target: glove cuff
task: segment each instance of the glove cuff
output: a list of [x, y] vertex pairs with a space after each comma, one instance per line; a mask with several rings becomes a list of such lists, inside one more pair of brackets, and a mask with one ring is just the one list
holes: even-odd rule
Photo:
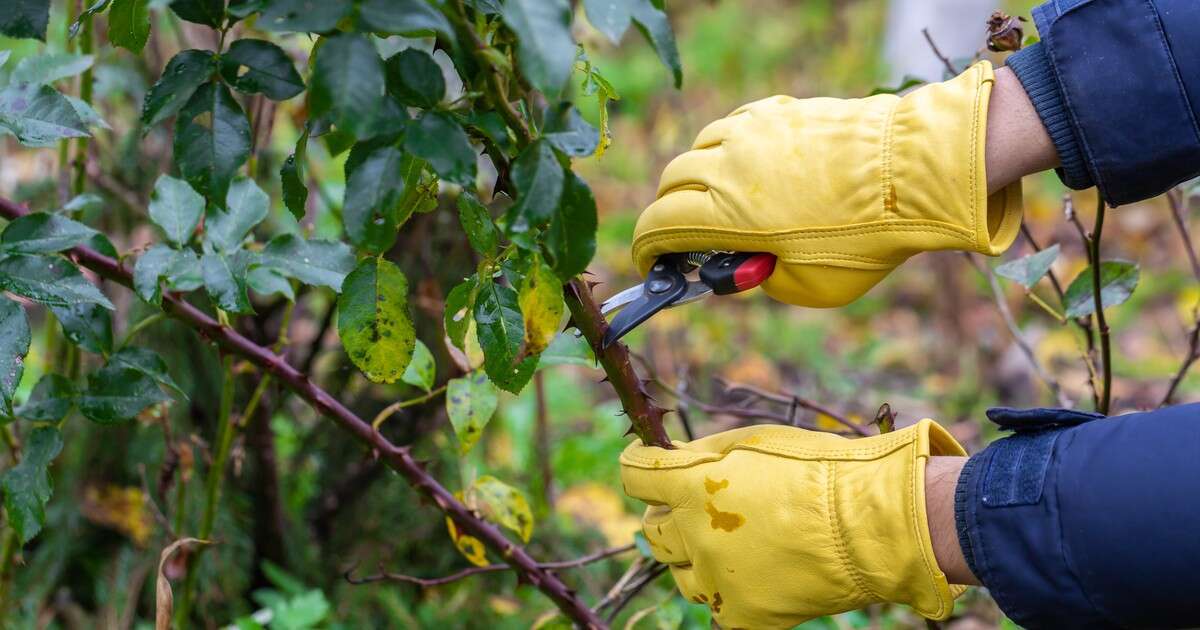
[[871, 462], [838, 462], [831, 473], [841, 478], [830, 480], [831, 512], [839, 517], [848, 567], [856, 582], [871, 600], [905, 603], [927, 619], [946, 619], [951, 615], [954, 599], [965, 589], [951, 586], [936, 562], [926, 513], [925, 476], [927, 458], [935, 455], [966, 456], [965, 452], [948, 432], [932, 420], [924, 419], [914, 425], [897, 431], [906, 436], [903, 445]]

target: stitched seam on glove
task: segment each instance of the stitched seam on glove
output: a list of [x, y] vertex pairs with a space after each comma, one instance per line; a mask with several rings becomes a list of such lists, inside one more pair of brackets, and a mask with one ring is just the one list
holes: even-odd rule
[[700, 225], [694, 226], [679, 226], [660, 228], [646, 231], [636, 239], [635, 247], [642, 243], [664, 238], [670, 235], [693, 235], [697, 233], [756, 238], [765, 241], [780, 241], [818, 239], [897, 231], [934, 231], [967, 238], [973, 240], [975, 230], [940, 221], [913, 219], [886, 219], [877, 221], [844, 226], [832, 226], [801, 228], [775, 231], [758, 231], [730, 228], [724, 228]]
[[[986, 112], [981, 112], [983, 96], [985, 92], [982, 85], [983, 80], [981, 76], [976, 78], [975, 103], [972, 118], [972, 126], [970, 160], [970, 186], [971, 190], [970, 201], [972, 224], [976, 231], [975, 238], [978, 249], [986, 250], [990, 247], [986, 222], [986, 212], [982, 218], [979, 213], [978, 188], [978, 173], [976, 169], [980, 119], [986, 120]], [[972, 67], [975, 75], [982, 75], [985, 67], [981, 62]], [[981, 224], [981, 218], [985, 223]]]
[[836, 462], [824, 462], [826, 470], [827, 480], [826, 494], [827, 498], [826, 508], [829, 515], [831, 531], [836, 542], [836, 553], [844, 571], [849, 575], [857, 587], [867, 599], [875, 601], [882, 601], [886, 598], [876, 595], [869, 587], [865, 579], [859, 572], [851, 560], [847, 546], [842, 534], [843, 530], [838, 515], [836, 503]]
[[896, 214], [892, 167], [892, 145], [893, 131], [892, 127], [895, 113], [902, 99], [895, 99], [888, 111], [885, 121], [882, 145], [881, 172], [881, 192], [882, 216], [886, 217], [891, 216], [895, 218]]
[[824, 449], [797, 448], [785, 442], [765, 439], [756, 444], [739, 443], [734, 445], [725, 453], [690, 453], [680, 450], [667, 451], [663, 450], [654, 457], [631, 454], [626, 452], [621, 455], [621, 461], [630, 465], [654, 469], [661, 468], [687, 467], [698, 464], [719, 460], [734, 450], [748, 450], [762, 453], [799, 459], [821, 460], [848, 459], [856, 461], [874, 459], [894, 451], [910, 443], [912, 439], [912, 429], [887, 435], [894, 436], [868, 448]]
[[906, 496], [910, 499], [909, 510], [914, 530], [918, 535], [920, 550], [920, 555], [926, 569], [926, 574], [929, 579], [931, 588], [938, 600], [938, 607], [927, 616], [937, 619], [942, 617], [946, 611], [946, 606], [937, 576], [941, 572], [935, 561], [931, 563], [931, 559], [926, 551], [927, 544], [920, 532], [929, 532], [928, 524], [921, 523], [917, 492], [915, 486], [917, 475], [914, 467], [925, 464], [920, 461], [922, 457], [914, 444], [912, 455], [909, 459], [909, 465], [913, 467], [907, 476], [908, 491]]

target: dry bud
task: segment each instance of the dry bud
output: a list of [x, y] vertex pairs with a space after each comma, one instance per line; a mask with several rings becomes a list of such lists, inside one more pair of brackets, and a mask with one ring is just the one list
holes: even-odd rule
[[1027, 21], [1024, 17], [1016, 16], [1010, 16], [999, 10], [992, 13], [987, 22], [987, 48], [994, 52], [1008, 52], [1020, 50], [1024, 38], [1023, 31], [1023, 23]]

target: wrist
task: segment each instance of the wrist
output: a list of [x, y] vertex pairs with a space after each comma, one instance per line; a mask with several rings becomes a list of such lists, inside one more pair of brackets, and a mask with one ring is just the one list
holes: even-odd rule
[[985, 153], [988, 193], [992, 194], [1019, 180], [1024, 176], [1056, 167], [1059, 163], [1058, 153], [1038, 113], [1020, 81], [1010, 68], [1003, 67], [996, 70], [987, 117], [987, 135]]
[[935, 456], [928, 459], [925, 476], [925, 488], [926, 510], [930, 537], [938, 566], [951, 584], [980, 585], [979, 580], [971, 571], [964, 557], [959, 542], [955, 519], [955, 491], [960, 474], [967, 458], [961, 457]]

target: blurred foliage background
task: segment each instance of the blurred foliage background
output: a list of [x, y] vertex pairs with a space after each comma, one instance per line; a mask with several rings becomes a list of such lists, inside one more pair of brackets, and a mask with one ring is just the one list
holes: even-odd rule
[[[627, 338], [646, 368], [659, 382], [658, 399], [668, 406], [687, 409], [692, 428], [700, 435], [735, 426], [748, 420], [705, 410], [739, 402], [729, 382], [818, 401], [848, 418], [868, 422], [886, 401], [905, 425], [927, 416], [946, 424], [974, 452], [996, 436], [983, 414], [990, 405], [1031, 406], [1054, 402], [1003, 325], [987, 280], [957, 252], [920, 255], [857, 302], [839, 311], [786, 308], [756, 292], [662, 313]], [[432, 578], [466, 567], [437, 513], [309, 409], [275, 388], [273, 415], [235, 445], [235, 466], [216, 528], [220, 542], [206, 556], [197, 606], [213, 628], [237, 622], [252, 628], [251, 614], [272, 611], [271, 627], [408, 627], [521, 628], [554, 622], [551, 603], [504, 571], [426, 589], [395, 582], [350, 585], [342, 574], [374, 572], [377, 568]], [[685, 71], [682, 91], [674, 88], [653, 50], [633, 32], [618, 47], [581, 20], [576, 32], [593, 62], [621, 96], [609, 104], [613, 145], [577, 166], [591, 183], [601, 214], [598, 253], [591, 267], [602, 298], [637, 281], [627, 250], [637, 212], [652, 199], [661, 169], [705, 124], [743, 103], [778, 93], [811, 96], [864, 96], [881, 85], [895, 85], [903, 71], [884, 52], [895, 12], [905, 10], [882, 0], [785, 0], [668, 1]], [[24, 551], [11, 585], [5, 627], [150, 628], [158, 553], [166, 541], [156, 516], [152, 482], [163, 464], [164, 440], [155, 418], [117, 429], [70, 423], [65, 452], [54, 467], [46, 531]], [[542, 386], [504, 397], [478, 448], [460, 466], [441, 404], [418, 406], [393, 419], [388, 428], [398, 442], [411, 442], [450, 488], [454, 479], [493, 474], [527, 490], [537, 519], [530, 548], [539, 558], [569, 558], [631, 542], [638, 527], [636, 503], [622, 497], [616, 457], [629, 438], [611, 390], [597, 384], [601, 373], [585, 364], [541, 373]], [[1109, 312], [1115, 334], [1115, 411], [1155, 407], [1186, 351], [1198, 291], [1162, 198], [1111, 211], [1104, 256], [1137, 261], [1143, 268], [1134, 298]], [[218, 359], [212, 349], [168, 322], [142, 334], [166, 359], [184, 390], [212, 392], [177, 405], [168, 412], [183, 419], [172, 439], [188, 444], [180, 465], [191, 480], [174, 490], [187, 506], [180, 519], [198, 519], [212, 435]], [[150, 2], [156, 23], [150, 46], [142, 57], [98, 46], [96, 101], [109, 122], [136, 120], [145, 90], [175, 49], [193, 47], [212, 32], [182, 22], [164, 9], [165, 1]], [[106, 232], [126, 233], [135, 224], [166, 153], [170, 134], [126, 128], [98, 132], [96, 142], [103, 169], [90, 182], [117, 210], [105, 210]], [[330, 390], [367, 417], [400, 397], [394, 387], [375, 386], [357, 374], [322, 321], [333, 308], [318, 292], [301, 296], [293, 335], [295, 361], [308, 358], [304, 348], [321, 349], [312, 370]], [[1069, 399], [1090, 409], [1079, 332], [1050, 318], [1024, 296], [1021, 287], [1005, 282], [1006, 299], [1042, 364], [1057, 377]], [[1053, 268], [1069, 279], [1087, 264], [1079, 235], [1062, 216], [1064, 192], [1053, 173], [1026, 179], [1026, 223], [1041, 245], [1060, 243], [1062, 254]], [[53, 204], [60, 187], [54, 150], [20, 151], [11, 139], [0, 140], [0, 194], [36, 205]], [[615, 626], [646, 628], [708, 628], [708, 608], [684, 601], [662, 576], [624, 607]], [[421, 216], [416, 230], [406, 230], [403, 256], [407, 265], [447, 279], [470, 272], [470, 258], [445, 248], [438, 235], [446, 212]], [[813, 628], [924, 627], [924, 622], [903, 609], [876, 607], [804, 625]], [[594, 600], [602, 597], [638, 555], [636, 550], [569, 572], [569, 581]], [[316, 142], [308, 150], [321, 204], [335, 206], [342, 190], [342, 161]], [[1008, 623], [978, 589], [961, 600], [951, 628], [988, 628]], [[286, 102], [269, 137], [274, 155], [260, 168], [275, 173], [297, 135], [300, 102]], [[268, 230], [337, 235], [341, 225], [328, 212], [301, 226], [276, 202]], [[436, 284], [429, 285], [431, 308], [417, 304], [418, 330], [426, 340], [440, 338]], [[44, 369], [46, 331], [36, 331], [21, 399]], [[1027, 15], [1032, 1], [984, 7], [978, 19], [957, 25], [983, 46], [983, 18], [992, 7]], [[303, 36], [286, 39], [295, 59], [306, 60], [313, 42]], [[144, 224], [117, 247], [134, 250], [152, 239]], [[540, 457], [535, 435], [539, 418], [548, 424], [549, 456]], [[34, 41], [0, 40], [19, 58], [34, 52]], [[1086, 225], [1095, 200], [1085, 191], [1074, 200]], [[64, 47], [66, 23], [51, 22], [48, 42]], [[1197, 398], [1198, 377], [1185, 378], [1178, 401]], [[600, 104], [580, 97], [580, 109], [597, 124]], [[799, 417], [832, 428], [832, 419], [800, 410]], [[1032, 251], [1024, 238], [1005, 258]], [[127, 302], [134, 322], [149, 311]], [[440, 366], [448, 365], [444, 348], [435, 349]], [[926, 47], [909, 52], [936, 59]], [[268, 329], [250, 332], [269, 342]]]

